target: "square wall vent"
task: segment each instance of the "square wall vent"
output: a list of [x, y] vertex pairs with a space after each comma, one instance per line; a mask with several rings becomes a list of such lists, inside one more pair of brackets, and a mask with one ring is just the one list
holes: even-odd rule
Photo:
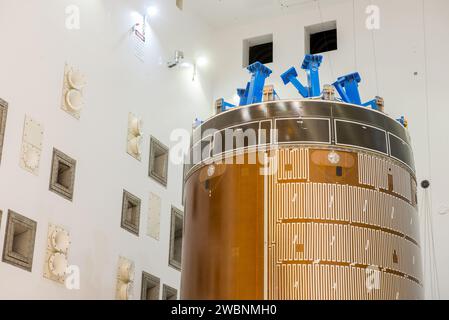
[[31, 272], [32, 268], [37, 224], [36, 222], [19, 214], [9, 210], [6, 229], [3, 253], [3, 261], [12, 265], [23, 269], [27, 271]]
[[139, 234], [140, 216], [141, 204], [141, 200], [125, 190], [123, 192], [122, 214], [121, 221], [121, 227], [126, 230], [138, 236]]
[[6, 123], [7, 115], [8, 103], [0, 98], [0, 163], [1, 161], [2, 151], [4, 138], [5, 132]]
[[76, 161], [70, 157], [55, 148], [53, 151], [52, 168], [50, 180], [50, 190], [59, 195], [71, 201], [73, 200], [74, 186], [75, 181]]
[[183, 213], [178, 209], [172, 206], [171, 213], [171, 219], [170, 242], [169, 265], [178, 270], [181, 270], [182, 254], [183, 227]]
[[328, 52], [338, 50], [337, 21], [330, 21], [328, 22], [322, 23], [305, 27], [305, 50], [307, 54], [316, 54]]
[[243, 40], [243, 69], [250, 65], [256, 62], [260, 62], [263, 64], [273, 63], [273, 34], [268, 34], [270, 35], [265, 35]]
[[163, 287], [162, 301], [163, 300], [177, 300], [177, 290], [171, 287], [164, 284]]
[[176, 0], [176, 5], [178, 9], [182, 11], [183, 9], [184, 1], [182, 0]]
[[150, 149], [149, 172], [149, 176], [161, 184], [165, 187], [167, 186], [168, 172], [169, 148], [153, 137], [151, 137], [150, 144]]
[[141, 296], [141, 300], [159, 300], [160, 290], [160, 279], [144, 271], [142, 273], [142, 281]]

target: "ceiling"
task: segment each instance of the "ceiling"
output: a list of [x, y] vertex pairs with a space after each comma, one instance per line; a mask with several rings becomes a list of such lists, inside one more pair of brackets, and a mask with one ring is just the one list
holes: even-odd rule
[[266, 17], [270, 17], [283, 14], [287, 11], [302, 5], [316, 1], [317, 0], [184, 0], [184, 8], [192, 12], [197, 15], [207, 23], [213, 27], [220, 28], [230, 24], [240, 24], [255, 19]]

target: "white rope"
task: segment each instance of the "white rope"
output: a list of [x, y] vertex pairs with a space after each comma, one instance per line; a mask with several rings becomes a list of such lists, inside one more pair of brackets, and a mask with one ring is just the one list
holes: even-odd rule
[[[330, 77], [331, 81], [334, 81], [335, 77], [334, 75], [333, 64], [331, 56], [329, 52], [326, 52], [327, 59], [329, 60], [329, 64], [330, 68], [329, 67], [330, 73]], [[320, 22], [323, 23], [324, 23], [322, 11], [320, 3], [320, 0], [315, 0], [319, 12]], [[326, 41], [327, 43], [327, 39], [325, 39]]]
[[354, 51], [354, 64], [355, 70], [358, 70], [357, 49], [357, 45], [356, 32], [356, 8], [355, 1], [357, 0], [353, 0], [353, 33]]
[[[379, 80], [378, 65], [377, 60], [378, 62], [377, 55], [376, 47], [375, 34], [375, 29], [374, 27], [371, 31], [372, 41], [373, 50], [374, 60], [375, 77], [376, 91], [378, 96], [380, 95], [379, 88]], [[373, 1], [371, 0], [370, 0], [370, 4], [373, 5]]]
[[[425, 252], [424, 259], [428, 259], [430, 276], [430, 286], [431, 298], [440, 299], [439, 281], [436, 258], [436, 254], [434, 236], [434, 232], [432, 214], [433, 210], [431, 194], [431, 189], [425, 192], [426, 199], [425, 203], [426, 207], [424, 208], [426, 217], [425, 216], [426, 226], [425, 235], [428, 237], [426, 239], [429, 252]], [[428, 174], [430, 182], [432, 180], [432, 155], [430, 127], [430, 107], [429, 90], [428, 67], [427, 38], [427, 30], [425, 4], [424, 0], [422, 0], [422, 17], [423, 33], [424, 59], [425, 95], [426, 99], [425, 104], [425, 116], [427, 140]]]
[[423, 260], [424, 267], [423, 265], [425, 280], [424, 278], [425, 286], [429, 291], [429, 299], [440, 299], [440, 294], [438, 276], [438, 272], [436, 262], [436, 255], [435, 244], [433, 234], [433, 230], [432, 213], [430, 205], [431, 200], [430, 197], [430, 192], [427, 188], [422, 196], [422, 204], [420, 212], [421, 212], [423, 225], [423, 243], [422, 245], [424, 261]]

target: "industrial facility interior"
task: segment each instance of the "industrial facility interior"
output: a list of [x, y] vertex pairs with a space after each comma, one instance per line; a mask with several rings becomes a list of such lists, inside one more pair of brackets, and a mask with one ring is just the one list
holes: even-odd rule
[[449, 117], [446, 78], [449, 73], [449, 0], [16, 0], [0, 0], [0, 299], [99, 300], [398, 300], [449, 299], [449, 232], [449, 187], [447, 125]]

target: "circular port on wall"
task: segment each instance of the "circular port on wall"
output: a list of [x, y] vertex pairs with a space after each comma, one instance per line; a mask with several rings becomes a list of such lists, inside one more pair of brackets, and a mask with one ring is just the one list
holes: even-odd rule
[[70, 70], [67, 74], [67, 79], [70, 86], [71, 87], [75, 89], [80, 90], [84, 87], [85, 87], [86, 83], [84, 75], [79, 71], [77, 70]]
[[141, 136], [138, 136], [131, 139], [129, 143], [131, 152], [136, 155], [141, 155]]
[[74, 111], [78, 111], [82, 109], [83, 101], [82, 93], [79, 91], [74, 89], [67, 91], [65, 99], [67, 106]]
[[118, 282], [117, 294], [119, 299], [122, 300], [128, 300], [132, 298], [133, 284], [131, 283]]
[[37, 168], [39, 164], [39, 154], [36, 150], [31, 147], [28, 147], [24, 153], [23, 158], [25, 164], [27, 168], [33, 170]]
[[119, 271], [119, 279], [126, 283], [131, 282], [134, 280], [134, 264], [129, 261], [126, 260], [122, 260], [124, 261], [120, 264]]
[[133, 135], [137, 136], [141, 136], [142, 134], [142, 120], [137, 118], [134, 118], [131, 123], [131, 131]]
[[65, 276], [66, 272], [68, 265], [67, 256], [61, 253], [55, 253], [49, 258], [48, 265], [50, 270], [53, 275], [60, 277]]
[[54, 249], [59, 252], [66, 253], [70, 245], [70, 238], [68, 233], [64, 230], [60, 229], [56, 229], [52, 234], [51, 238], [51, 242]]

